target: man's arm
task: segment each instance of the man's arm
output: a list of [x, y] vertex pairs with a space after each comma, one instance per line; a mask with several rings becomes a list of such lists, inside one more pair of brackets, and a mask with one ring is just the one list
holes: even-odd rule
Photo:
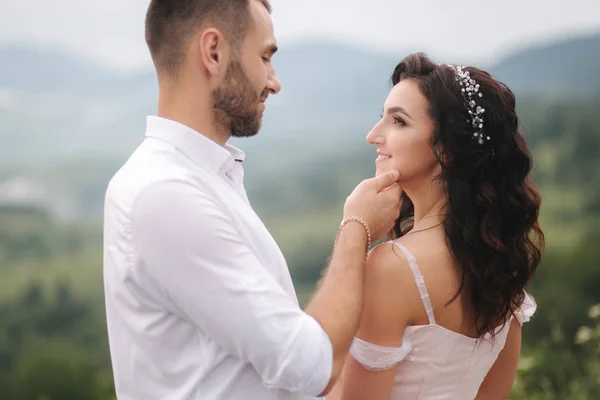
[[165, 182], [146, 188], [135, 203], [132, 224], [135, 257], [144, 268], [142, 272], [162, 288], [172, 310], [198, 327], [230, 354], [253, 365], [266, 386], [317, 396], [326, 386], [330, 378], [333, 355], [329, 338], [317, 322], [299, 308], [296, 301], [286, 293], [243, 241], [229, 218], [210, 196], [184, 182]]
[[[356, 222], [347, 223], [342, 230], [329, 267], [329, 271], [319, 291], [305, 314], [281, 287], [245, 244], [230, 220], [210, 197], [185, 182], [168, 182], [149, 187], [139, 196], [135, 206], [132, 225], [136, 256], [146, 265], [147, 273], [153, 276], [181, 315], [194, 323], [231, 354], [253, 365], [262, 378], [265, 385], [314, 396], [326, 394], [339, 375], [361, 313], [367, 236], [365, 228]], [[400, 189], [382, 191], [397, 180], [397, 174], [388, 174], [362, 183], [346, 201], [344, 216], [360, 216], [366, 221], [374, 240], [391, 229], [399, 211]]]
[[[340, 376], [353, 338], [358, 328], [362, 311], [365, 276], [365, 267], [367, 250], [367, 230], [360, 222], [350, 221], [344, 225], [341, 231], [325, 276], [319, 285], [319, 289], [305, 310], [316, 319], [327, 333], [332, 343], [334, 360], [331, 378], [321, 396], [327, 395], [335, 385]], [[392, 229], [393, 225], [399, 214], [401, 191], [398, 185], [393, 185], [398, 176], [396, 172], [390, 172], [376, 178], [362, 182], [348, 198], [344, 208], [344, 217], [359, 217], [366, 223], [373, 240], [377, 240]]]
[[357, 331], [363, 300], [364, 268], [367, 240], [366, 232], [363, 226], [356, 222], [346, 224], [342, 229], [331, 259], [326, 276], [322, 282], [319, 290], [306, 308], [306, 312], [317, 320], [330, 337], [333, 349], [333, 365], [331, 377], [327, 386], [320, 396], [326, 395], [333, 387], [340, 375], [355, 332]]

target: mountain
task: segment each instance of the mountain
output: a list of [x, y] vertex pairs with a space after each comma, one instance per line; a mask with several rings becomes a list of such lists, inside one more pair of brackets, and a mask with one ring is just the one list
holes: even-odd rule
[[[109, 156], [121, 156], [131, 152], [142, 139], [146, 115], [154, 113], [158, 84], [151, 70], [129, 76], [117, 73], [74, 55], [23, 46], [0, 47], [0, 162], [4, 164], [33, 164], [46, 161]], [[259, 158], [268, 160], [271, 149], [294, 148], [300, 154], [310, 154], [361, 141], [377, 119], [390, 86], [389, 78], [396, 64], [405, 54], [391, 55], [372, 52], [362, 49], [313, 41], [281, 49], [274, 62], [283, 86], [281, 93], [269, 99], [263, 129], [258, 137], [242, 142], [245, 150], [262, 154]], [[584, 95], [600, 91], [600, 34], [519, 51], [490, 68], [491, 73], [509, 85], [519, 95]]]
[[516, 52], [491, 68], [491, 73], [510, 87], [518, 94], [531, 95], [562, 95], [587, 96], [600, 92], [600, 34], [568, 39], [562, 41]]
[[36, 93], [65, 93], [70, 92], [82, 94], [104, 83], [113, 81], [117, 76], [103, 68], [75, 55], [29, 47], [14, 45], [0, 49], [0, 86], [19, 92]]
[[118, 73], [79, 56], [75, 54], [49, 49], [24, 45], [11, 45], [0, 48], [0, 88], [20, 93], [31, 94], [73, 95], [88, 97], [98, 97], [111, 93], [115, 90], [122, 92], [140, 89], [144, 87], [151, 87], [154, 79], [152, 74], [148, 72], [134, 75]]

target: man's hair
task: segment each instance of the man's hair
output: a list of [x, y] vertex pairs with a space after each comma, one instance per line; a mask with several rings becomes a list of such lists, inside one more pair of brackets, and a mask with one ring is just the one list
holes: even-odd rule
[[161, 69], [168, 73], [177, 73], [184, 59], [189, 42], [192, 37], [203, 24], [209, 22], [222, 31], [235, 50], [239, 49], [240, 43], [252, 22], [249, 11], [250, 1], [259, 1], [271, 12], [270, 0], [151, 0], [146, 16], [145, 27], [145, 38], [153, 60], [157, 69]]

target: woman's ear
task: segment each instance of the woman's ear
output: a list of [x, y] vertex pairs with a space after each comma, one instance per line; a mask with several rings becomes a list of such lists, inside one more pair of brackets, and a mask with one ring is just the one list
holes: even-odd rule
[[433, 147], [433, 151], [441, 166], [444, 167], [447, 163], [451, 161], [451, 160], [448, 154], [444, 152], [442, 147], [439, 143]]

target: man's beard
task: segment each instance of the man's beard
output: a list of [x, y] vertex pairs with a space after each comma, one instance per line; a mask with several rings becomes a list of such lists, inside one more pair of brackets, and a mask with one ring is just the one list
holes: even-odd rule
[[250, 137], [256, 135], [261, 128], [262, 114], [258, 109], [259, 98], [251, 83], [243, 71], [240, 63], [234, 60], [228, 68], [224, 83], [213, 92], [213, 113], [216, 123], [233, 137]]

